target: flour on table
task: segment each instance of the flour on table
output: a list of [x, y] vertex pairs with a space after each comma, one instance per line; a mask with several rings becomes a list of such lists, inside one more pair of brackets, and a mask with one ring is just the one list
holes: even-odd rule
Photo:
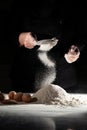
[[51, 84], [48, 86], [43, 87], [35, 93], [34, 92], [33, 97], [36, 97], [38, 99], [36, 103], [41, 104], [50, 104], [57, 105], [72, 106], [80, 105], [83, 104], [81, 105], [87, 104], [87, 102], [85, 100], [83, 101], [80, 96], [77, 96], [77, 97], [72, 94], [66, 92], [64, 89], [57, 85]]

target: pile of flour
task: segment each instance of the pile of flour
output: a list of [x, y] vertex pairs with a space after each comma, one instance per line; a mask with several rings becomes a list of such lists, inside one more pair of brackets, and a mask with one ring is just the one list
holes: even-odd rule
[[79, 97], [81, 96], [75, 97], [74, 95], [67, 93], [64, 89], [57, 85], [51, 84], [48, 86], [43, 87], [35, 93], [34, 92], [33, 97], [36, 97], [37, 98], [37, 102], [35, 103], [42, 104], [49, 104], [58, 105], [71, 106], [82, 105], [80, 104], [84, 105], [87, 104], [87, 101], [84, 100]]

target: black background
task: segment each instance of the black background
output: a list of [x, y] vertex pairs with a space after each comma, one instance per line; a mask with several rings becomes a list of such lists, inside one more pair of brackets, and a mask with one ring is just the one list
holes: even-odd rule
[[[31, 3], [28, 4], [28, 2], [30, 2], [30, 0], [21, 1], [19, 0], [0, 0], [0, 90], [4, 92], [7, 91], [12, 90], [10, 75], [11, 63], [13, 58], [14, 52], [17, 50], [15, 49], [14, 48], [14, 44], [11, 40], [12, 40], [14, 40], [14, 39], [11, 34], [13, 34], [17, 31], [19, 31], [20, 30], [16, 30], [19, 24], [21, 19], [25, 14], [24, 12], [26, 12], [28, 7], [32, 9]], [[56, 19], [57, 22], [63, 27], [62, 30], [62, 35], [65, 41], [72, 42], [73, 42], [74, 39], [77, 43], [77, 41], [81, 41], [83, 43], [87, 44], [87, 1], [86, 0], [82, 1], [71, 1], [53, 0], [43, 1], [38, 4], [37, 5], [38, 0], [34, 1], [31, 1], [32, 2], [33, 6], [33, 12], [30, 16], [35, 13], [36, 13], [36, 5], [38, 8], [43, 10], [43, 15], [41, 16], [39, 15], [41, 18], [42, 16], [46, 18], [50, 11], [51, 13], [50, 14], [52, 19]], [[80, 88], [79, 92], [87, 92], [87, 49], [87, 45], [86, 45], [84, 49], [85, 50], [81, 52], [81, 55], [77, 65], [78, 78], [81, 86], [81, 90]], [[48, 10], [49, 5], [46, 3], [49, 1], [53, 2], [52, 7]], [[37, 20], [36, 16], [35, 15], [32, 19]], [[53, 7], [54, 11], [55, 12], [51, 12], [51, 10]], [[48, 24], [50, 20], [48, 17]], [[27, 4], [23, 4], [26, 3], [27, 2]], [[10, 40], [9, 40], [10, 38], [12, 39]], [[20, 5], [21, 3], [21, 7]]]

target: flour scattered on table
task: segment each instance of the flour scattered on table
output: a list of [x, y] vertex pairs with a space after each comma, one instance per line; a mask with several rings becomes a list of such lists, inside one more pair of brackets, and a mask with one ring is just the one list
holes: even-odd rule
[[82, 105], [80, 104], [85, 105], [86, 104], [87, 106], [87, 100], [84, 99], [83, 101], [83, 98], [80, 96], [75, 96], [75, 93], [74, 95], [66, 92], [64, 89], [57, 85], [51, 84], [49, 86], [43, 87], [35, 93], [34, 92], [33, 97], [36, 97], [38, 99], [37, 102], [34, 103], [43, 104], [49, 104], [58, 105], [71, 106]]

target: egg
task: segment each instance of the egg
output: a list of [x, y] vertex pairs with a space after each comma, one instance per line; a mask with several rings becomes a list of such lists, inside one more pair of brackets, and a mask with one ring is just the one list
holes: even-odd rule
[[4, 100], [5, 98], [4, 94], [0, 92], [0, 101]]
[[8, 98], [13, 100], [15, 95], [18, 94], [14, 91], [10, 91], [8, 95]]
[[24, 93], [22, 97], [22, 101], [27, 103], [31, 101], [31, 95], [28, 93]]
[[21, 92], [17, 92], [15, 96], [14, 94], [14, 100], [18, 101], [19, 102], [23, 101], [22, 100], [23, 93]]

